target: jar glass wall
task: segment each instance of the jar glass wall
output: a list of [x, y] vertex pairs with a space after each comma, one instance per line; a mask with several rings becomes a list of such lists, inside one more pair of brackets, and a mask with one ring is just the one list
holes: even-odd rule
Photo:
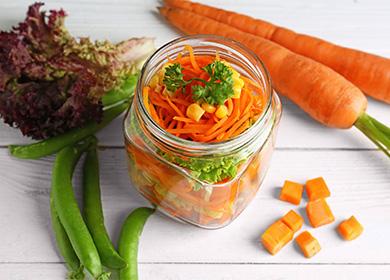
[[[162, 47], [151, 56], [142, 69], [134, 100], [125, 118], [124, 129], [129, 171], [132, 184], [144, 197], [157, 206], [157, 209], [171, 217], [205, 228], [213, 229], [223, 227], [236, 218], [254, 197], [267, 171], [274, 144], [281, 113], [281, 105], [277, 96], [273, 91], [267, 71], [261, 62], [252, 52], [236, 42], [221, 37], [201, 35], [179, 38]], [[186, 140], [170, 134], [157, 125], [147, 112], [143, 103], [142, 90], [169, 59], [175, 58], [187, 44], [192, 46], [195, 55], [216, 55], [230, 63], [239, 73], [261, 86], [265, 101], [263, 113], [254, 124], [240, 135], [222, 142], [214, 143], [203, 143]], [[222, 172], [231, 174], [230, 178], [219, 182], [211, 182], [208, 178]]]

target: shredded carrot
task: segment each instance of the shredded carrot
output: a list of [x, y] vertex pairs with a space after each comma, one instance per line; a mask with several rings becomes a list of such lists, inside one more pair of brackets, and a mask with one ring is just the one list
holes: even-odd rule
[[253, 80], [241, 75], [240, 78], [241, 79], [245, 82], [245, 87], [249, 87], [251, 86], [257, 89], [261, 90], [261, 87], [257, 82], [253, 81]]
[[249, 119], [250, 115], [248, 112], [246, 115], [242, 116], [241, 117], [236, 123], [234, 123], [232, 127], [226, 132], [224, 138], [222, 139], [226, 139], [230, 138], [233, 133], [245, 122]]
[[183, 99], [175, 98], [171, 98], [171, 100], [172, 102], [186, 106], [189, 106], [191, 103]]
[[171, 107], [179, 116], [184, 117], [184, 116], [182, 112], [182, 111], [179, 110], [175, 104], [173, 104], [168, 96], [165, 96], [165, 99]]
[[192, 47], [187, 45], [186, 47], [185, 45], [185, 51], [186, 49], [189, 53], [190, 60], [192, 65], [195, 70], [199, 72], [201, 70], [198, 64], [197, 63], [193, 50], [193, 48]]
[[[220, 119], [213, 113], [203, 112], [199, 120], [196, 121], [187, 116], [188, 107], [195, 102], [192, 93], [192, 86], [197, 85], [203, 86], [202, 81], [194, 80], [182, 88], [173, 93], [167, 94], [165, 85], [161, 80], [159, 86], [153, 88], [146, 86], [143, 90], [143, 100], [146, 108], [154, 120], [166, 131], [184, 139], [202, 142], [217, 142], [226, 140], [239, 135], [251, 126], [263, 111], [263, 92], [260, 86], [249, 78], [241, 76], [244, 84], [239, 98], [228, 98], [224, 103], [228, 111], [226, 116]], [[175, 59], [170, 59], [169, 62], [179, 63], [182, 67], [182, 72], [184, 80], [195, 79], [209, 80], [209, 75], [203, 68], [216, 60], [220, 58], [218, 52], [215, 57], [208, 55], [201, 55], [195, 56], [194, 51], [189, 45], [184, 48], [187, 53], [179, 53]]]
[[149, 106], [149, 111], [153, 119], [160, 125], [162, 125], [162, 123], [155, 110], [154, 106], [152, 105], [153, 106]]
[[179, 121], [187, 123], [195, 123], [195, 121], [191, 119], [184, 117], [182, 117], [174, 116], [173, 119]]
[[149, 87], [144, 87], [143, 92], [143, 102], [146, 109], [150, 114], [149, 101]]
[[218, 129], [225, 123], [228, 118], [229, 117], [226, 117], [220, 120], [211, 128], [205, 132], [205, 135], [209, 135], [216, 131]]
[[232, 137], [238, 136], [239, 135], [244, 132], [248, 127], [249, 129], [250, 123], [251, 122], [247, 121], [246, 122], [233, 133], [232, 132]]
[[177, 122], [178, 121], [174, 120], [172, 121], [171, 121], [167, 128], [167, 129], [171, 129], [175, 127], [177, 123]]
[[228, 115], [232, 115], [231, 114], [233, 110], [233, 102], [231, 98], [230, 97], [227, 101]]

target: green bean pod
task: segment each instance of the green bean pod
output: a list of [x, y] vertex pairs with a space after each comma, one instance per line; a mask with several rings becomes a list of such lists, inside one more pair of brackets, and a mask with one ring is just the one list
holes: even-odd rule
[[72, 179], [72, 174], [75, 166], [82, 153], [92, 144], [96, 144], [96, 138], [91, 137], [81, 144], [73, 146], [66, 147], [59, 152], [54, 163], [52, 177], [52, 195], [54, 204], [60, 221], [64, 228], [75, 252], [80, 261], [95, 279], [102, 280], [109, 279], [109, 273], [104, 272], [97, 249], [83, 219], [73, 192]]
[[126, 267], [126, 263], [119, 255], [116, 251], [112, 243], [104, 225], [104, 219], [102, 207], [99, 177], [99, 166], [96, 146], [91, 146], [87, 153], [84, 165], [83, 190], [83, 196], [84, 216], [86, 224], [93, 239], [100, 256], [103, 265], [109, 268], [116, 269], [120, 269]]
[[50, 205], [52, 226], [54, 233], [57, 245], [58, 248], [67, 265], [69, 272], [67, 279], [76, 280], [81, 280], [85, 279], [84, 268], [80, 263], [79, 259], [74, 251], [69, 239], [60, 221], [55, 209], [54, 203], [52, 197], [50, 199]]
[[140, 73], [136, 73], [131, 75], [124, 80], [123, 84], [119, 87], [111, 90], [106, 93], [102, 98], [102, 103], [104, 107], [113, 105], [124, 100], [129, 100], [132, 98], [137, 82], [139, 74]]
[[119, 254], [124, 258], [127, 263], [127, 267], [119, 271], [119, 280], [138, 280], [138, 248], [139, 238], [142, 232], [144, 226], [149, 216], [154, 213], [154, 209], [145, 207], [141, 207], [134, 210], [127, 218], [122, 228], [119, 241]]
[[18, 158], [25, 159], [36, 159], [53, 154], [59, 151], [63, 148], [67, 146], [72, 145], [91, 135], [95, 134], [98, 131], [108, 125], [111, 121], [117, 117], [128, 107], [128, 103], [123, 103], [104, 111], [102, 121], [99, 123], [92, 121], [80, 128], [75, 128], [68, 131], [60, 135], [49, 138], [32, 144], [26, 145], [10, 145], [9, 148], [11, 155]]

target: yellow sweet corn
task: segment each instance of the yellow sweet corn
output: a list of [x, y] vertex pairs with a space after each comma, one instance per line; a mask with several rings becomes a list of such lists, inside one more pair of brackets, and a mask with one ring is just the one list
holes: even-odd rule
[[220, 119], [225, 118], [223, 117], [227, 116], [228, 112], [228, 108], [224, 105], [219, 105], [216, 111], [215, 112], [215, 116]]
[[195, 103], [193, 103], [187, 107], [186, 113], [187, 117], [195, 121], [199, 121], [201, 117], [202, 117], [205, 112], [205, 111], [199, 104]]
[[150, 81], [149, 84], [150, 87], [154, 89], [155, 87], [156, 89], [157, 85], [159, 85], [159, 77], [158, 75], [154, 75]]
[[208, 113], [214, 113], [216, 110], [215, 106], [211, 105], [207, 103], [204, 103], [201, 105], [204, 110]]
[[233, 88], [234, 94], [232, 98], [236, 99], [240, 98], [241, 92], [244, 85], [244, 81], [240, 78], [240, 74], [237, 71], [233, 70]]

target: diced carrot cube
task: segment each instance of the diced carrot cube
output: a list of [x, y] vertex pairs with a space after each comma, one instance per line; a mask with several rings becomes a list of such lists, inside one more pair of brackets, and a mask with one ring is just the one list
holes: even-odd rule
[[306, 191], [310, 202], [311, 201], [312, 201], [323, 198], [326, 198], [330, 196], [330, 192], [323, 178], [319, 176], [319, 178], [312, 179], [307, 181], [306, 184]]
[[316, 228], [323, 225], [328, 224], [334, 221], [334, 217], [332, 212], [330, 208], [325, 199], [318, 199], [320, 200], [313, 201], [309, 201], [306, 207], [306, 209], [307, 215], [312, 226]]
[[290, 203], [298, 205], [300, 202], [302, 197], [303, 189], [303, 185], [290, 181], [286, 180], [284, 183], [283, 187], [280, 194], [280, 199], [284, 201], [290, 202]]
[[274, 255], [290, 241], [292, 240], [293, 236], [293, 231], [285, 224], [280, 220], [273, 224], [269, 227], [267, 229], [263, 234], [261, 237], [261, 241], [264, 247], [273, 255]]
[[290, 210], [287, 214], [283, 216], [281, 220], [295, 233], [296, 232], [302, 227], [303, 223], [303, 218], [297, 213], [293, 210]]
[[321, 250], [321, 247], [317, 239], [312, 236], [308, 231], [303, 232], [297, 236], [295, 240], [298, 245], [302, 251], [305, 257], [310, 258], [316, 254]]
[[338, 231], [342, 237], [346, 240], [353, 240], [360, 236], [363, 231], [363, 227], [354, 216], [351, 216], [350, 218], [340, 223], [338, 227]]

